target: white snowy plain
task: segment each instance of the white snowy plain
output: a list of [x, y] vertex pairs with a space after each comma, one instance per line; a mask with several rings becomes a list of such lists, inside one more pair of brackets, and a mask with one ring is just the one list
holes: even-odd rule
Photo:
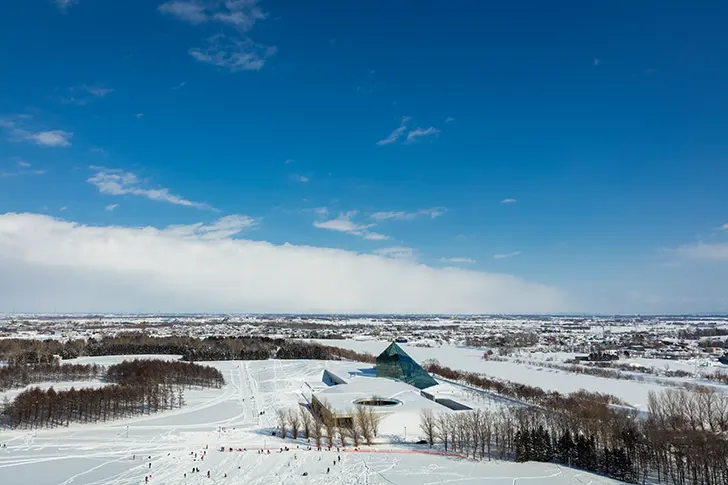
[[[275, 426], [275, 410], [280, 407], [292, 407], [305, 400], [306, 381], [320, 380], [324, 367], [344, 372], [368, 365], [338, 362], [269, 360], [265, 361], [204, 362], [221, 370], [227, 382], [223, 389], [187, 391], [185, 395], [186, 405], [179, 409], [122, 420], [41, 430], [0, 431], [0, 468], [0, 483], [4, 485], [145, 485], [145, 478], [151, 475], [148, 483], [153, 485], [236, 484], [262, 485], [283, 484], [369, 485], [390, 484], [398, 485], [481, 484], [503, 485], [531, 484], [535, 485], [616, 484], [620, 482], [552, 464], [475, 461], [457, 457], [426, 454], [421, 446], [402, 444], [380, 444], [362, 451], [308, 451], [306, 441], [283, 440], [270, 435]], [[396, 441], [394, 433], [403, 423], [399, 415], [396, 423], [382, 424], [382, 433]], [[76, 361], [109, 364], [133, 357], [84, 358]], [[409, 440], [418, 439], [415, 411], [404, 420], [414, 419], [408, 435]], [[287, 452], [279, 452], [284, 445], [292, 449]], [[270, 454], [257, 453], [261, 449], [271, 450]], [[200, 468], [200, 473], [192, 473], [193, 467]]]
[[[663, 392], [667, 387], [651, 381], [648, 376], [641, 380], [628, 380], [607, 378], [569, 372], [536, 365], [525, 364], [509, 361], [483, 360], [483, 349], [450, 345], [442, 345], [430, 347], [421, 347], [403, 342], [400, 346], [413, 358], [420, 363], [429, 359], [436, 359], [440, 364], [457, 370], [481, 373], [497, 378], [539, 387], [545, 390], [556, 391], [567, 394], [583, 389], [589, 391], [614, 395], [639, 411], [647, 411], [648, 396], [650, 391]], [[390, 342], [386, 342], [366, 339], [358, 340], [313, 340], [317, 343], [344, 348], [363, 353], [379, 354]], [[528, 359], [536, 361], [551, 356], [557, 357], [556, 362], [560, 360], [558, 354], [536, 354], [528, 354]], [[672, 379], [676, 386], [689, 379]], [[681, 368], [678, 362], [668, 361], [676, 369]], [[717, 386], [718, 391], [726, 391], [726, 386]], [[657, 361], [662, 364], [667, 361]], [[560, 354], [562, 358], [567, 354]]]

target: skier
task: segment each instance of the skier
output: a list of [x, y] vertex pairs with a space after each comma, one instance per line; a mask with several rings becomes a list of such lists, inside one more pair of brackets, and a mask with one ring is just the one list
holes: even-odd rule
[[329, 466], [328, 468], [327, 466], [327, 472], [325, 473], [329, 474], [330, 470]]

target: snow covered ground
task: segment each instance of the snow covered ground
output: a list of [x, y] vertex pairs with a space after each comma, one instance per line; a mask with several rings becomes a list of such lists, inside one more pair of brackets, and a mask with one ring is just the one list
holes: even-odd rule
[[[384, 444], [359, 452], [307, 451], [305, 442], [284, 441], [270, 435], [275, 426], [275, 409], [305, 401], [306, 381], [319, 380], [325, 367], [344, 373], [367, 365], [337, 362], [268, 360], [249, 362], [232, 361], [204, 363], [218, 367], [224, 374], [228, 383], [220, 390], [192, 390], [185, 393], [186, 405], [181, 409], [125, 420], [38, 431], [0, 431], [0, 467], [0, 483], [14, 485], [144, 485], [146, 476], [151, 475], [150, 485], [189, 484], [306, 484], [349, 485], [360, 484], [431, 485], [455, 482], [462, 484], [531, 484], [558, 485], [619, 483], [586, 473], [544, 463], [477, 462], [460, 458], [428, 454], [413, 445]], [[111, 364], [125, 357], [80, 358], [75, 362]], [[404, 423], [398, 419], [396, 423], [382, 423], [383, 433], [394, 433]], [[419, 432], [415, 424], [410, 424], [409, 441]], [[292, 447], [290, 452], [278, 452], [282, 445]], [[258, 449], [271, 449], [271, 454], [259, 454]], [[237, 451], [219, 451], [221, 446]], [[193, 467], [200, 468], [200, 473], [192, 473]]]
[[[631, 406], [641, 411], [647, 410], [648, 395], [650, 391], [661, 392], [668, 387], [652, 382], [647, 378], [642, 381], [607, 378], [573, 373], [565, 371], [547, 368], [537, 365], [528, 365], [507, 361], [489, 361], [483, 359], [483, 350], [449, 345], [430, 347], [421, 347], [409, 344], [399, 344], [407, 353], [420, 363], [429, 359], [436, 359], [443, 365], [459, 370], [482, 373], [498, 378], [535, 386], [547, 390], [553, 390], [565, 393], [573, 392], [583, 389], [590, 391], [611, 394], [621, 399]], [[335, 346], [378, 355], [390, 342], [370, 340], [318, 340], [321, 344]], [[555, 354], [528, 353], [528, 358], [533, 360], [547, 358]], [[674, 361], [667, 361], [677, 369], [679, 363]], [[673, 379], [676, 385], [680, 383], [681, 379]], [[554, 362], [560, 362], [557, 357]]]

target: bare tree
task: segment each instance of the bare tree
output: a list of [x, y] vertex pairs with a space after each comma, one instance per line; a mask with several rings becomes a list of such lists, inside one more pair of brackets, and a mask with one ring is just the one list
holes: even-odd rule
[[288, 421], [288, 414], [286, 410], [282, 408], [277, 408], [276, 413], [277, 421], [280, 434], [280, 437], [284, 439], [286, 438], [286, 434]]
[[301, 420], [301, 424], [305, 439], [310, 439], [311, 435], [312, 426], [314, 425], [314, 420], [308, 408], [304, 406], [300, 406], [299, 409]]
[[297, 440], [301, 423], [300, 414], [294, 409], [288, 409], [288, 420], [292, 433], [292, 439]]
[[437, 420], [432, 410], [428, 408], [420, 410], [420, 428], [427, 440], [431, 449], [434, 444], [437, 433]]

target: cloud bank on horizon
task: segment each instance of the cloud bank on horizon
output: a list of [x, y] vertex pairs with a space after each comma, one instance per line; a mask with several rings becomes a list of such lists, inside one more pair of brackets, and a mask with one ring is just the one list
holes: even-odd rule
[[140, 312], [155, 311], [198, 312], [387, 313], [477, 313], [554, 312], [568, 309], [567, 295], [556, 288], [527, 281], [513, 276], [450, 268], [435, 268], [409, 260], [343, 250], [286, 244], [280, 245], [232, 237], [255, 225], [254, 219], [244, 216], [226, 216], [209, 225], [199, 224], [163, 228], [84, 225], [44, 215], [8, 213], [0, 216], [0, 271], [4, 276], [0, 282], [0, 308], [39, 312], [108, 311]]

